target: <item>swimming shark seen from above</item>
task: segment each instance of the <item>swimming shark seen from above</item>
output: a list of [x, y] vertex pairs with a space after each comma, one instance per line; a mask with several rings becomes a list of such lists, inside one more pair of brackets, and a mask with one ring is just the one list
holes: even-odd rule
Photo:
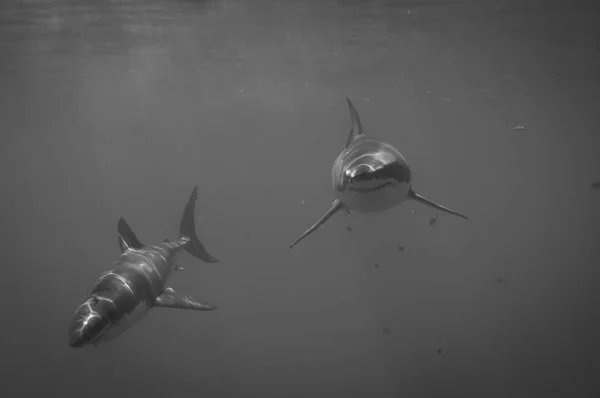
[[346, 99], [350, 111], [352, 126], [345, 147], [335, 161], [332, 170], [333, 190], [335, 199], [329, 211], [289, 246], [292, 248], [322, 225], [331, 217], [340, 210], [344, 209], [351, 213], [355, 212], [366, 213], [382, 212], [399, 204], [409, 199], [414, 200], [444, 212], [468, 219], [466, 216], [432, 201], [416, 193], [411, 186], [411, 168], [399, 151], [391, 145], [369, 137], [364, 133], [358, 113], [350, 99]]
[[215, 263], [220, 261], [208, 253], [196, 235], [194, 223], [195, 218], [194, 211], [197, 194], [197, 186], [193, 190], [185, 207], [180, 224], [178, 240], [170, 241], [166, 240], [156, 245], [142, 245], [123, 217], [118, 222], [119, 244], [122, 252], [111, 268], [99, 277], [89, 295], [77, 309], [69, 325], [69, 345], [76, 348], [91, 345], [95, 347], [114, 339], [143, 318], [151, 308], [159, 307], [206, 311], [211, 311], [217, 308], [213, 305], [199, 301], [187, 296], [180, 296], [172, 289], [165, 286], [173, 269], [181, 270], [174, 262], [183, 249], [204, 262]]

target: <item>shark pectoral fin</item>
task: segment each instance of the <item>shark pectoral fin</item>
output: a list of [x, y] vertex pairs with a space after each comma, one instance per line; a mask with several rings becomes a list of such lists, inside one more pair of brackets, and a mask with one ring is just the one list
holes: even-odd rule
[[211, 311], [216, 309], [217, 307], [211, 304], [204, 302], [199, 301], [189, 296], [180, 296], [176, 295], [172, 289], [166, 289], [161, 295], [157, 297], [154, 305], [157, 307], [173, 308], [204, 311]]
[[331, 217], [337, 212], [344, 207], [340, 201], [336, 199], [333, 203], [332, 207], [312, 226], [293, 242], [289, 247], [292, 248], [297, 244], [317, 229], [327, 221]]
[[365, 135], [362, 127], [358, 112], [357, 111], [353, 104], [347, 96], [346, 99], [349, 108], [351, 119], [352, 126], [346, 143], [346, 148], [357, 138]]
[[468, 220], [468, 217], [464, 215], [434, 202], [418, 194], [414, 191], [411, 188], [408, 194], [410, 198], [421, 203], [437, 209], [442, 211]]

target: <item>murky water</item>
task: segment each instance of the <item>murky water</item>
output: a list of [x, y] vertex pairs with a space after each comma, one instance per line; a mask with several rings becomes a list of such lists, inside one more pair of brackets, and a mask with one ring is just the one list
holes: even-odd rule
[[[600, 81], [599, 9], [590, 2], [544, 1], [210, 1], [36, 1], [7, 1], [0, 5], [0, 102], [3, 278], [2, 387], [10, 396], [215, 397], [593, 397], [598, 390], [598, 278], [600, 198], [588, 185], [600, 178], [598, 96]], [[183, 205], [192, 186], [199, 185], [198, 228], [203, 243], [222, 261], [217, 265], [199, 264], [187, 255], [170, 285], [177, 290], [220, 306], [211, 314], [158, 309], [119, 339], [97, 350], [74, 350], [67, 346], [67, 320], [96, 278], [117, 257], [116, 222], [123, 215], [144, 243], [174, 237]], [[332, 201], [330, 169], [351, 125], [343, 96], [353, 99], [367, 133], [396, 145], [412, 165], [415, 186], [423, 194], [469, 215], [469, 222], [440, 214], [433, 225], [434, 211], [409, 202], [378, 216], [340, 214], [291, 252], [286, 245], [327, 210]]]

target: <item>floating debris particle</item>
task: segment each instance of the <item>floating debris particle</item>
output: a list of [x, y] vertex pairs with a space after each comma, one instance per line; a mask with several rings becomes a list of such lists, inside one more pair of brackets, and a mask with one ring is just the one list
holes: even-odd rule
[[435, 216], [430, 218], [429, 222], [429, 226], [434, 226], [436, 224], [438, 217], [438, 213], [436, 212]]
[[498, 277], [496, 280], [496, 281], [498, 284], [502, 284], [505, 283], [505, 279], [501, 277]]
[[402, 245], [398, 245], [397, 247], [398, 251], [402, 252], [404, 251], [404, 247]]
[[416, 209], [414, 209], [410, 212], [414, 215], [416, 214]]
[[442, 349], [440, 348], [437, 349], [437, 354], [440, 355], [442, 354]]
[[351, 226], [346, 226], [346, 230], [349, 232], [353, 231], [352, 230]]
[[301, 203], [303, 205], [307, 203], [309, 201], [307, 200], [302, 200]]
[[377, 263], [376, 262], [373, 266], [375, 267], [373, 268], [379, 268], [379, 264]]
[[382, 330], [384, 334], [388, 334], [390, 333], [390, 329], [388, 327], [384, 327]]
[[600, 189], [600, 180], [596, 182], [590, 184], [590, 187], [593, 189]]
[[520, 131], [525, 129], [525, 127], [521, 125], [517, 125], [511, 128], [513, 129], [511, 130]]

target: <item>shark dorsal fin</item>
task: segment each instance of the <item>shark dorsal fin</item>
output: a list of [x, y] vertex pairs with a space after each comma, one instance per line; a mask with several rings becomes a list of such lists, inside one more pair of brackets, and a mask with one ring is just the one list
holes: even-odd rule
[[346, 96], [346, 100], [349, 108], [351, 119], [352, 126], [346, 143], [346, 148], [349, 146], [358, 138], [365, 135], [362, 127], [358, 112], [357, 111], [350, 99]]
[[118, 241], [121, 252], [122, 253], [124, 253], [126, 251], [131, 249], [120, 235], [118, 237]]
[[120, 236], [122, 242], [121, 247], [125, 246], [126, 248], [131, 249], [139, 249], [144, 247], [140, 242], [130, 227], [125, 220], [121, 216], [118, 223], [118, 232]]

